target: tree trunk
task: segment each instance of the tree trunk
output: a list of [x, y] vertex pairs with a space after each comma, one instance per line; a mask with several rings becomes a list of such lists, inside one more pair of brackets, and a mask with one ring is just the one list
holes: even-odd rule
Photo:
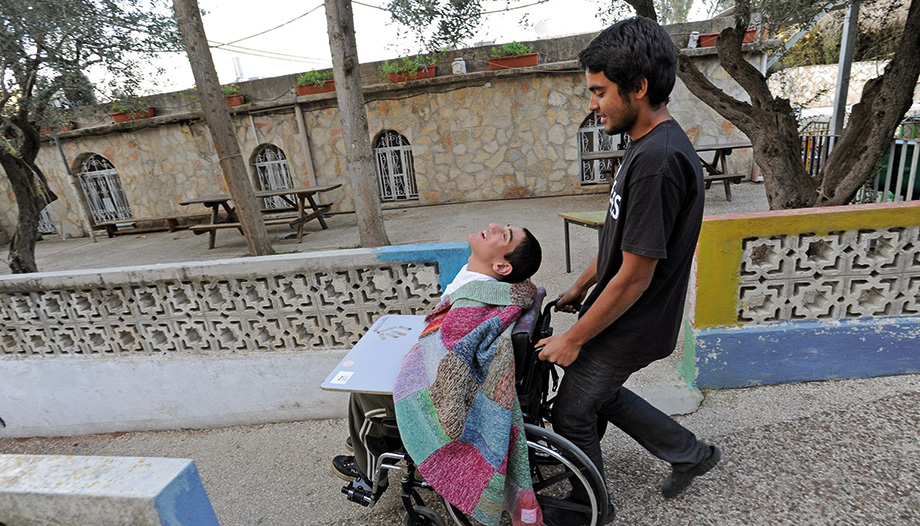
[[886, 67], [882, 76], [871, 80], [864, 87], [860, 102], [853, 107], [848, 125], [818, 176], [817, 206], [843, 205], [850, 202], [860, 187], [876, 175], [882, 157], [891, 144], [894, 133], [903, 116], [911, 107], [913, 91], [920, 73], [920, 2], [915, 1], [911, 4], [901, 40], [894, 56]]
[[328, 34], [332, 58], [338, 108], [342, 119], [344, 140], [346, 147], [346, 165], [350, 176], [361, 245], [365, 247], [388, 246], [389, 241], [385, 230], [368, 127], [365, 105], [361, 82], [356, 44], [352, 9], [350, 0], [325, 0]]
[[[35, 259], [35, 251], [40, 213], [46, 204], [55, 201], [58, 197], [49, 190], [44, 175], [34, 161], [37, 156], [40, 145], [39, 135], [34, 126], [18, 118], [12, 120], [23, 136], [19, 150], [20, 157], [15, 156], [12, 152], [0, 151], [0, 164], [7, 175], [16, 199], [18, 211], [17, 226], [10, 244], [8, 263], [13, 274], [29, 273], [38, 271]], [[47, 192], [47, 196], [40, 195], [39, 191]]]
[[176, 18], [187, 52], [198, 90], [201, 106], [220, 161], [221, 169], [247, 242], [250, 256], [273, 254], [261, 213], [261, 208], [250, 183], [224, 97], [220, 89], [196, 0], [172, 0]]

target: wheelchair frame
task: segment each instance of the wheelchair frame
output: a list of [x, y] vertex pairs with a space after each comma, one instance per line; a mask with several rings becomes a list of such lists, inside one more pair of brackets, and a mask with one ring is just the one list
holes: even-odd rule
[[[587, 455], [571, 442], [545, 427], [550, 421], [552, 401], [548, 394], [558, 386], [558, 374], [554, 365], [540, 360], [536, 342], [552, 334], [551, 313], [556, 300], [550, 302], [540, 311], [546, 290], [541, 287], [533, 306], [518, 321], [512, 331], [512, 341], [515, 357], [517, 392], [524, 419], [533, 486], [542, 509], [554, 507], [591, 514], [590, 526], [600, 526], [606, 519], [610, 501], [602, 475]], [[418, 489], [434, 490], [427, 482], [416, 477], [417, 466], [403, 450], [381, 454], [373, 479], [373, 486], [369, 491], [352, 483], [341, 488], [347, 499], [372, 508], [379, 496], [380, 482], [392, 470], [402, 471], [401, 484], [401, 500], [406, 511], [404, 526], [447, 526], [440, 514], [426, 505]], [[582, 505], [565, 499], [566, 484], [573, 486], [578, 483], [588, 495], [590, 503]], [[472, 522], [459, 510], [445, 500], [444, 504], [451, 520], [458, 526], [472, 526]], [[377, 420], [391, 439], [400, 437], [394, 420]]]

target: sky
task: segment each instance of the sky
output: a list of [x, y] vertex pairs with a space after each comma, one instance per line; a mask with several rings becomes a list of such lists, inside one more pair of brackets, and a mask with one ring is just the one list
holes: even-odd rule
[[[199, 7], [207, 12], [203, 22], [220, 82], [226, 84], [236, 80], [234, 58], [238, 57], [245, 78], [269, 77], [331, 67], [325, 13], [322, 0], [295, 2], [287, 0], [199, 0]], [[543, 3], [505, 12], [484, 15], [481, 31], [467, 43], [520, 41], [597, 31], [605, 27], [597, 16], [599, 0], [548, 0]], [[353, 4], [359, 58], [362, 63], [391, 59], [419, 51], [407, 37], [400, 38], [388, 12], [371, 6], [386, 6], [386, 0], [360, 0]], [[186, 89], [195, 85], [185, 54], [172, 54], [163, 58], [160, 64], [166, 69], [165, 75], [159, 76], [159, 86], [145, 86], [152, 91], [164, 92]], [[484, 0], [485, 11], [506, 9], [507, 3], [501, 0]], [[511, 7], [536, 3], [538, 0], [520, 0]], [[523, 27], [519, 21], [526, 15], [529, 26]], [[230, 43], [235, 47], [218, 45]]]

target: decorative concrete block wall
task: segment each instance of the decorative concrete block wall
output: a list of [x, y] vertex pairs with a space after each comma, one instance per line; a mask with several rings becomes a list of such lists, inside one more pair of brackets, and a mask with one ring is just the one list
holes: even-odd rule
[[23, 525], [160, 526], [218, 526], [218, 521], [193, 460], [188, 459], [22, 455], [0, 455], [0, 524], [12, 526]]
[[709, 217], [704, 221], [697, 252], [690, 308], [685, 329], [684, 375], [699, 387], [734, 387], [837, 378], [878, 376], [920, 371], [920, 205], [913, 203], [890, 204], [782, 211]]
[[214, 427], [345, 415], [343, 395], [319, 390], [323, 378], [382, 314], [425, 314], [438, 302], [441, 292], [468, 259], [466, 242], [292, 254], [207, 262], [0, 277], [0, 420], [0, 437], [47, 436], [138, 430]]

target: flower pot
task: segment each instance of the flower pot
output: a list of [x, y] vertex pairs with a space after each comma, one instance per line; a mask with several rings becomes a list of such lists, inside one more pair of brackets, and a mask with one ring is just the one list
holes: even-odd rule
[[[707, 33], [699, 35], [699, 42], [698, 47], [711, 47], [715, 45], [715, 41], [719, 34], [720, 33]], [[746, 31], [743, 39], [743, 43], [751, 43], [755, 41], [756, 29], [750, 29]]]
[[530, 54], [493, 58], [488, 58], [490, 70], [497, 70], [535, 66], [538, 64], [539, 53], [530, 53]]
[[312, 84], [296, 86], [296, 91], [298, 96], [310, 95], [328, 92], [335, 90], [335, 84], [333, 79], [325, 81], [323, 84], [319, 85]]
[[[76, 129], [76, 123], [73, 121], [66, 121], [56, 130], [60, 133], [61, 132], [73, 131], [72, 130]], [[44, 134], [51, 134], [53, 130], [41, 128], [41, 132]]]
[[129, 121], [153, 117], [155, 114], [155, 110], [152, 106], [144, 110], [125, 112], [118, 112], [110, 113], [115, 123], [121, 123]]
[[413, 75], [407, 72], [387, 73], [388, 81], [395, 83], [422, 79], [435, 77], [436, 73], [436, 67], [432, 65], [424, 68], [419, 68]]
[[225, 96], [227, 104], [230, 106], [238, 106], [244, 104], [245, 100], [244, 96], [241, 94], [233, 94]]

